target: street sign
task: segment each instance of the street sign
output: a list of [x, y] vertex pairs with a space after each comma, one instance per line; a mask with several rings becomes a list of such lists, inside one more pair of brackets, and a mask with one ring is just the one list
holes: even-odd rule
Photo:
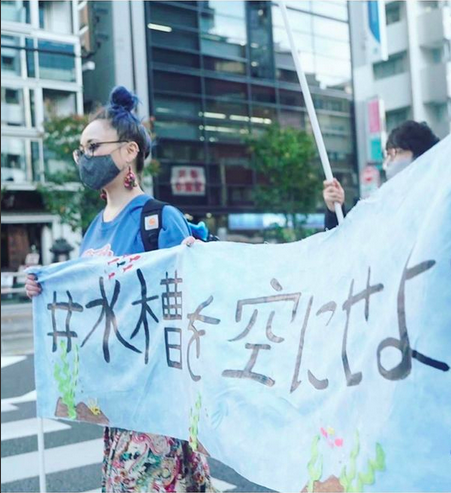
[[361, 197], [365, 198], [369, 197], [372, 193], [378, 189], [380, 185], [380, 173], [377, 167], [373, 165], [367, 165], [362, 171], [360, 179]]
[[196, 166], [173, 166], [171, 172], [171, 186], [173, 195], [196, 196], [204, 196], [206, 191], [206, 180], [204, 168]]

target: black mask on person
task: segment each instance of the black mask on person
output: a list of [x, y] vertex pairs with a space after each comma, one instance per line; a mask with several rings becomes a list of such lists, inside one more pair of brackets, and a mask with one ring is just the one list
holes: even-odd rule
[[84, 155], [80, 157], [78, 164], [80, 179], [85, 186], [94, 190], [100, 190], [117, 177], [121, 171], [117, 166], [111, 156], [112, 155], [94, 156], [88, 158]]

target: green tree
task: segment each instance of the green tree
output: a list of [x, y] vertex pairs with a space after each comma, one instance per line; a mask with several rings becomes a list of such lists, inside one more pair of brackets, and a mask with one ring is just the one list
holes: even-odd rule
[[[53, 160], [61, 162], [60, 171], [46, 172], [45, 182], [40, 184], [38, 188], [43, 198], [45, 206], [49, 212], [59, 216], [62, 223], [69, 225], [72, 230], [84, 233], [95, 216], [105, 205], [98, 192], [85, 187], [81, 184], [77, 167], [74, 162], [72, 156], [73, 150], [78, 147], [81, 134], [88, 123], [88, 116], [70, 115], [65, 117], [58, 117], [54, 116], [44, 123], [44, 146]], [[154, 175], [158, 172], [159, 162], [153, 159], [146, 167], [144, 174]], [[150, 129], [151, 132], [154, 119], [149, 119]]]
[[[262, 178], [263, 184], [258, 184], [253, 195], [257, 206], [261, 211], [284, 214], [286, 221], [285, 230], [278, 233], [285, 240], [302, 239], [308, 232], [302, 228], [303, 220], [299, 219], [299, 214], [307, 214], [314, 211], [318, 201], [321, 188], [320, 167], [314, 162], [316, 155], [315, 146], [311, 136], [305, 132], [290, 127], [282, 128], [278, 124], [270, 126], [262, 136], [249, 138], [249, 150], [252, 154], [251, 164]], [[293, 230], [287, 229], [291, 223]]]

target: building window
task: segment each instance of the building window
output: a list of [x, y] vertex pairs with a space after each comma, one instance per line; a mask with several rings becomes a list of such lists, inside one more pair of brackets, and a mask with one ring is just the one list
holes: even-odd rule
[[198, 28], [197, 19], [197, 11], [177, 7], [170, 5], [165, 5], [164, 2], [149, 2], [150, 10], [149, 21], [153, 24], [164, 26], [170, 25], [175, 26], [179, 25], [180, 27]]
[[30, 97], [30, 109], [31, 117], [30, 122], [32, 127], [36, 127], [36, 107], [35, 100], [36, 102], [35, 90], [31, 89], [30, 89], [29, 93]]
[[321, 129], [324, 133], [333, 134], [343, 134], [347, 136], [351, 135], [351, 121], [349, 116], [338, 116], [327, 114], [319, 114], [318, 116]]
[[328, 38], [325, 38], [317, 36], [314, 40], [315, 54], [330, 58], [350, 61], [351, 58], [350, 47], [349, 43], [343, 42]]
[[235, 42], [231, 39], [226, 39], [215, 35], [203, 34], [201, 38], [201, 50], [204, 55], [209, 55], [215, 57], [222, 57], [239, 58], [243, 59], [246, 57], [245, 42], [239, 43]]
[[340, 156], [349, 155], [353, 153], [353, 140], [347, 137], [345, 138], [340, 135], [324, 134], [324, 139], [326, 147], [329, 153], [337, 153], [332, 155], [337, 161]]
[[246, 152], [245, 147], [236, 145], [228, 145], [217, 143], [219, 144], [209, 145], [210, 155], [210, 161], [217, 163], [222, 166], [247, 166], [249, 162], [249, 156]]
[[39, 75], [40, 79], [47, 79], [70, 82], [75, 82], [76, 78], [75, 69], [75, 62], [74, 45], [58, 43], [49, 41], [38, 41], [39, 63]]
[[191, 68], [196, 69], [200, 68], [199, 56], [194, 54], [187, 53], [176, 51], [162, 49], [158, 48], [154, 48], [152, 51], [152, 62]]
[[246, 75], [246, 63], [234, 60], [228, 60], [219, 58], [209, 57], [204, 57], [204, 68], [207, 70], [211, 70], [217, 72], [221, 72], [234, 74], [239, 75]]
[[11, 36], [1, 36], [1, 72], [6, 74], [11, 75], [21, 76], [20, 45], [20, 38]]
[[74, 93], [59, 90], [43, 89], [44, 115], [44, 119], [48, 120], [55, 117], [62, 117], [71, 115], [76, 113], [76, 94]]
[[311, 1], [312, 7], [313, 14], [314, 13], [330, 17], [344, 21], [348, 19], [347, 1], [336, 1], [326, 0], [328, 1], [320, 0]]
[[347, 23], [334, 20], [317, 16], [313, 17], [313, 32], [315, 36], [318, 36], [330, 38], [337, 40], [349, 42], [349, 24]]
[[240, 104], [207, 99], [206, 102], [206, 110], [205, 114], [204, 114], [206, 118], [213, 118], [223, 120], [228, 120], [234, 122], [250, 122], [249, 113], [249, 109], [246, 103]]
[[322, 87], [326, 87], [340, 89], [345, 85], [350, 83], [352, 77], [351, 70], [351, 62], [348, 60], [343, 60], [320, 56], [319, 55], [315, 57], [316, 72], [316, 77]]
[[1, 182], [8, 182], [23, 183], [31, 180], [28, 171], [26, 155], [26, 142], [21, 139], [2, 136], [1, 157]]
[[201, 1], [197, 2], [202, 13], [212, 15], [220, 15], [240, 18], [241, 19], [245, 19], [245, 1], [241, 0], [232, 1]]
[[166, 159], [172, 161], [178, 161], [201, 162], [205, 161], [204, 143], [186, 143], [178, 141], [171, 141], [169, 142], [164, 142], [157, 146], [158, 157], [161, 159]]
[[199, 140], [202, 136], [202, 126], [196, 123], [191, 123], [178, 120], [169, 121], [157, 120], [156, 125], [156, 134], [161, 138], [173, 138], [185, 140]]
[[251, 86], [252, 101], [274, 104], [276, 101], [276, 97], [274, 88], [270, 87], [256, 86]]
[[301, 129], [305, 129], [305, 113], [300, 111], [294, 111], [282, 110], [280, 113], [280, 118], [279, 122], [282, 127], [291, 127]]
[[42, 157], [41, 153], [42, 149], [42, 141], [31, 141], [31, 164], [33, 181], [38, 182], [44, 178], [41, 169]]
[[404, 2], [398, 1], [394, 1], [396, 2], [391, 2], [386, 4], [386, 24], [389, 25], [393, 24], [400, 21], [401, 19], [401, 4]]
[[249, 134], [249, 130], [247, 125], [232, 125], [220, 122], [213, 124], [214, 123], [209, 123], [205, 125], [205, 133], [206, 139], [210, 142], [239, 141], [243, 141], [244, 137]]
[[210, 35], [211, 39], [215, 39], [227, 43], [232, 43], [245, 45], [247, 40], [246, 33], [246, 26], [244, 20], [231, 17], [214, 15], [203, 12], [201, 18], [201, 32], [204, 34]]
[[174, 97], [168, 97], [157, 95], [154, 100], [155, 108], [155, 113], [156, 117], [169, 115], [174, 116], [185, 117], [198, 118], [201, 111], [201, 102], [199, 99]]
[[329, 111], [349, 113], [351, 110], [350, 106], [350, 102], [344, 99], [333, 98], [325, 96], [313, 96], [313, 101], [316, 109], [326, 110]]
[[[312, 34], [312, 14], [289, 9], [290, 24], [293, 30], [297, 32], [301, 32], [307, 34]], [[272, 9], [272, 21], [273, 25], [280, 28], [285, 29], [285, 25], [283, 19], [282, 14], [279, 7], [273, 4]]]
[[154, 91], [168, 91], [182, 93], [200, 94], [201, 92], [200, 79], [197, 77], [179, 74], [174, 74], [166, 72], [154, 71]]
[[[289, 43], [289, 39], [285, 29], [282, 27], [273, 26], [273, 36], [274, 48], [275, 52], [280, 53], [287, 53], [291, 56], [291, 48]], [[302, 47], [301, 53], [304, 52], [313, 53], [313, 39], [311, 33], [305, 33], [294, 30], [293, 33], [293, 37], [295, 38], [295, 42], [297, 46]], [[292, 65], [292, 62], [289, 64]]]
[[25, 121], [24, 94], [23, 89], [15, 89], [2, 87], [1, 92], [1, 124], [8, 126], [25, 126], [26, 122]]
[[201, 49], [202, 53], [206, 55], [221, 57], [244, 58], [246, 57], [245, 47], [247, 43], [246, 25], [244, 11], [244, 2], [241, 1], [237, 2], [200, 2], [200, 15]]
[[410, 118], [410, 107], [404, 108], [386, 112], [386, 127], [388, 133], [406, 121]]
[[277, 79], [284, 82], [294, 83], [298, 83], [298, 78], [297, 74], [294, 70], [290, 70], [279, 68], [277, 68], [276, 73]]
[[293, 91], [279, 90], [279, 96], [280, 104], [283, 105], [292, 107], [293, 106], [301, 107], [305, 107], [305, 103], [302, 92], [299, 91], [295, 92]]
[[72, 34], [73, 30], [72, 13], [72, 2], [68, 0], [63, 1], [60, 0], [56, 1], [39, 1], [39, 18], [40, 28], [44, 30], [60, 34]]
[[432, 110], [434, 114], [435, 118], [438, 122], [443, 122], [447, 121], [449, 123], [448, 103], [441, 103], [443, 104], [439, 104], [432, 106]]
[[252, 169], [237, 165], [230, 166], [225, 166], [225, 180], [228, 185], [248, 185], [252, 186], [254, 182], [254, 174]]
[[451, 40], [446, 40], [443, 45], [443, 60], [446, 62], [451, 62]]
[[1, 17], [2, 21], [5, 21], [30, 24], [30, 3], [28, 0], [22, 1], [7, 1], [1, 0]]
[[172, 29], [171, 31], [167, 32], [152, 29], [151, 36], [152, 44], [164, 47], [170, 46], [172, 49], [193, 50], [197, 51], [199, 48], [198, 33], [186, 32], [180, 31], [176, 29]]
[[238, 83], [221, 80], [211, 79], [206, 79], [205, 82], [207, 95], [215, 97], [235, 99], [243, 100], [247, 99], [247, 90], [245, 84]]
[[[315, 60], [314, 54], [319, 49], [314, 45], [317, 37], [314, 37], [314, 22], [317, 17], [310, 13], [289, 9], [290, 20], [296, 45], [299, 49], [299, 55], [303, 69], [307, 76], [316, 73]], [[272, 11], [274, 53], [277, 79], [286, 82], [290, 82], [298, 84], [298, 80], [287, 33], [283, 21], [279, 7], [273, 6]], [[340, 45], [344, 43], [338, 43], [333, 32], [327, 31], [326, 36], [335, 38], [329, 41], [329, 46], [323, 49], [328, 49], [331, 45], [335, 51], [340, 49]], [[320, 17], [319, 21], [331, 22], [338, 25], [337, 33], [339, 33], [343, 26], [347, 28], [347, 24]], [[318, 30], [322, 27], [321, 24], [315, 28]], [[293, 7], [295, 2], [290, 2]]]
[[36, 61], [37, 53], [35, 49], [35, 40], [30, 38], [25, 38], [26, 53], [27, 76], [30, 78], [36, 78], [36, 65], [37, 65]]
[[277, 109], [273, 107], [264, 106], [252, 104], [252, 113], [251, 122], [254, 124], [259, 124], [268, 125], [277, 122]]
[[383, 62], [379, 62], [373, 65], [373, 70], [374, 76], [376, 80], [382, 79], [393, 76], [397, 74], [403, 73], [407, 71], [407, 52], [402, 52], [390, 56], [388, 60]]
[[254, 202], [253, 201], [253, 189], [246, 186], [229, 186], [227, 189], [228, 206], [252, 206]]
[[443, 63], [447, 61], [445, 53], [446, 53], [445, 46], [444, 44], [444, 46], [436, 48], [426, 49], [422, 50], [427, 58], [428, 61], [432, 64], [439, 64]]
[[434, 10], [440, 8], [440, 4], [445, 4], [445, 2], [437, 0], [434, 1], [424, 0], [420, 2], [419, 1], [420, 6], [423, 10], [428, 11]]

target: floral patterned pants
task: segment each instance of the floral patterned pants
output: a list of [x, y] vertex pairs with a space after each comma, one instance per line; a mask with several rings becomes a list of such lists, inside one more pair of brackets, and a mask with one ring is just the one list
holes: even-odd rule
[[106, 428], [104, 435], [104, 449], [102, 493], [172, 492], [216, 492], [211, 483], [209, 468], [206, 456], [193, 451], [188, 442], [164, 436], [140, 433], [114, 428]]

